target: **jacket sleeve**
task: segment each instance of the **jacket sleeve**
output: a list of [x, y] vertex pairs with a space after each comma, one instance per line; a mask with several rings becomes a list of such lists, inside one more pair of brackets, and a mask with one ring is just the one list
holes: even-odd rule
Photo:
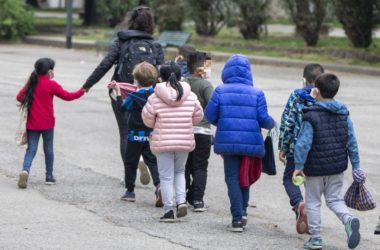
[[119, 56], [121, 43], [120, 43], [119, 39], [116, 39], [112, 44], [108, 51], [107, 55], [104, 57], [100, 63], [88, 78], [83, 86], [84, 89], [89, 89], [99, 81], [109, 70], [115, 63], [118, 60]]
[[208, 103], [211, 97], [214, 90], [214, 88], [211, 83], [207, 82], [209, 83], [204, 87], [203, 92], [203, 97], [206, 102], [207, 103]]
[[16, 97], [16, 99], [18, 102], [22, 102], [22, 99], [25, 91], [26, 85], [18, 92], [18, 93]]
[[216, 126], [218, 122], [219, 118], [219, 97], [218, 88], [216, 88], [216, 89], [213, 93], [205, 109], [205, 115], [207, 120], [212, 124]]
[[80, 98], [85, 92], [86, 91], [82, 88], [74, 92], [69, 92], [63, 89], [61, 85], [54, 81], [52, 81], [52, 94], [66, 101], [71, 101]]
[[204, 116], [203, 110], [201, 105], [197, 99], [195, 103], [195, 108], [194, 110], [192, 119], [193, 125], [195, 125], [202, 121], [202, 120]]
[[284, 136], [284, 132], [286, 128], [286, 122], [288, 118], [291, 104], [292, 103], [293, 95], [291, 94], [288, 99], [281, 117], [281, 122], [279, 130], [279, 140], [278, 149], [282, 151], [286, 152], [287, 148], [285, 144]]
[[132, 102], [131, 98], [127, 97], [123, 102], [123, 100], [121, 96], [117, 96], [116, 102], [117, 108], [120, 112], [124, 112], [128, 110], [131, 110], [129, 109], [132, 104]]
[[298, 170], [303, 170], [305, 162], [306, 162], [309, 151], [310, 151], [313, 140], [313, 129], [312, 125], [308, 122], [304, 121], [302, 123], [300, 131], [297, 142], [295, 146], [295, 153], [294, 157], [295, 169]]
[[271, 129], [274, 127], [275, 123], [273, 119], [268, 113], [267, 109], [267, 105], [264, 93], [261, 90], [260, 93], [258, 97], [257, 114], [258, 121], [261, 128], [270, 129]]
[[156, 121], [156, 114], [157, 116], [153, 103], [153, 98], [154, 94], [149, 97], [147, 102], [144, 107], [142, 111], [142, 118], [143, 122], [146, 126], [150, 128], [154, 128]]
[[351, 163], [353, 169], [357, 169], [360, 168], [360, 159], [359, 154], [358, 145], [353, 126], [352, 120], [348, 116], [348, 146], [347, 144], [348, 149], [348, 153]]

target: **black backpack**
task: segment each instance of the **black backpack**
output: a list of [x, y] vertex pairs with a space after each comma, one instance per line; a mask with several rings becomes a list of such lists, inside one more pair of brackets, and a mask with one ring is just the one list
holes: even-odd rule
[[133, 77], [132, 72], [135, 66], [136, 65], [142, 62], [147, 62], [157, 67], [157, 62], [158, 52], [157, 46], [154, 40], [146, 39], [130, 39], [122, 45], [117, 67], [116, 75], [115, 80], [119, 82], [133, 83]]

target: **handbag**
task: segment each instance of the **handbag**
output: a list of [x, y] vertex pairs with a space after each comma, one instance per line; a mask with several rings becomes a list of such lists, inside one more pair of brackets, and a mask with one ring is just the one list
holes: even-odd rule
[[272, 137], [269, 131], [264, 141], [265, 155], [262, 159], [262, 171], [267, 174], [270, 175], [276, 175], [276, 166], [274, 154], [273, 142]]
[[21, 146], [27, 144], [27, 131], [26, 126], [28, 113], [28, 109], [25, 107], [21, 108], [20, 109], [20, 117], [17, 131], [15, 137], [16, 145]]
[[347, 206], [353, 209], [360, 211], [366, 211], [374, 209], [376, 206], [376, 204], [373, 198], [373, 197], [365, 186], [364, 184], [366, 179], [365, 174], [361, 169], [357, 169], [352, 171], [352, 173], [354, 181], [348, 189], [344, 197], [345, 202]]
[[262, 170], [262, 162], [260, 158], [256, 157], [246, 156], [242, 156], [242, 158], [240, 168], [240, 187], [244, 188], [248, 188], [260, 178]]

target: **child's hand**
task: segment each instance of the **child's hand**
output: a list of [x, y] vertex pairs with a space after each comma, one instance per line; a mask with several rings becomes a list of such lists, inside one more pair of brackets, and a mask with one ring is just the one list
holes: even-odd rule
[[283, 163], [285, 164], [286, 162], [286, 153], [284, 151], [280, 151], [279, 154], [279, 160]]
[[121, 93], [120, 86], [116, 81], [114, 86], [115, 87], [113, 87], [116, 92], [117, 97], [118, 96], [121, 96]]
[[296, 170], [293, 172], [292, 181], [295, 182], [295, 178], [299, 175], [303, 176], [304, 177], [305, 177], [305, 173], [304, 175], [303, 170]]

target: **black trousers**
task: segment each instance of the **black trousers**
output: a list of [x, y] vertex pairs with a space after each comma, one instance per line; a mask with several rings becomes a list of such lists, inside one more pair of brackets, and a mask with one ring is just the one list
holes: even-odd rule
[[149, 169], [155, 186], [159, 185], [160, 181], [159, 176], [156, 157], [151, 153], [149, 142], [128, 141], [127, 149], [125, 157], [126, 164], [125, 165], [125, 188], [129, 191], [133, 191], [135, 186], [136, 177], [139, 160], [141, 155], [143, 155], [144, 162], [145, 162]]
[[207, 176], [208, 160], [210, 156], [212, 135], [194, 134], [195, 138], [196, 146], [194, 150], [189, 153], [186, 165], [185, 175], [186, 181], [187, 195], [187, 199], [191, 204], [194, 200], [203, 201], [207, 180]]
[[[116, 119], [119, 131], [120, 143], [120, 152], [123, 163], [125, 169], [127, 168], [127, 164], [129, 160], [127, 158], [127, 149], [129, 141], [128, 140], [128, 112], [122, 112], [118, 110], [116, 101], [110, 97], [111, 101], [111, 105]], [[142, 153], [139, 154], [139, 158], [142, 154], [144, 162], [148, 167], [151, 173], [154, 184], [155, 184], [156, 186], [155, 181], [158, 181], [159, 184], [159, 177], [155, 180], [155, 176], [153, 176], [153, 172], [157, 172], [157, 177], [158, 175], [157, 165], [155, 157], [149, 149], [149, 153], [147, 150], [142, 150]], [[154, 160], [152, 160], [152, 155], [154, 158]]]

